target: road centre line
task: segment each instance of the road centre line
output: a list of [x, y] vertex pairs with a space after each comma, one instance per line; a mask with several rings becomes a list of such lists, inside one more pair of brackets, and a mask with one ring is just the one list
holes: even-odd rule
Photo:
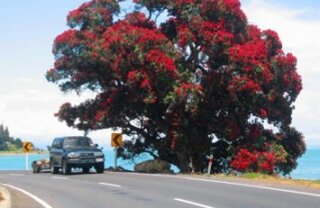
[[17, 176], [21, 177], [22, 176], [26, 176], [23, 174], [8, 174], [11, 176]]
[[178, 201], [184, 203], [189, 204], [200, 207], [205, 208], [215, 208], [210, 206], [209, 206], [195, 202], [182, 199], [178, 198], [174, 198], [175, 201]]
[[99, 184], [101, 185], [115, 187], [120, 188], [121, 186], [121, 185], [109, 183], [100, 182]]
[[310, 196], [315, 197], [320, 197], [320, 194], [313, 193], [307, 192], [297, 191], [285, 189], [268, 187], [264, 186], [252, 185], [240, 183], [229, 182], [213, 180], [201, 179], [189, 177], [182, 177], [189, 180], [200, 181], [204, 182], [217, 183], [229, 185], [247, 187], [252, 188], [269, 190], [283, 192], [295, 194]]
[[54, 179], [63, 180], [68, 180], [70, 178], [66, 177], [53, 176], [52, 178]]
[[16, 190], [21, 192], [30, 197], [40, 204], [45, 208], [53, 208], [50, 205], [43, 200], [36, 196], [22, 189], [8, 184], [4, 184], [0, 183], [2, 185]]

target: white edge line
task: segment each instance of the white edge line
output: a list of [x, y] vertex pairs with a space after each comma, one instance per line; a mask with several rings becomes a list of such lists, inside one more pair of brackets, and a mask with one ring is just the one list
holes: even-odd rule
[[174, 200], [184, 203], [189, 204], [200, 207], [205, 208], [215, 208], [213, 207], [202, 204], [191, 201], [186, 200], [178, 198], [174, 198]]
[[207, 182], [216, 183], [224, 184], [229, 185], [240, 186], [252, 188], [261, 189], [276, 191], [290, 193], [304, 195], [316, 197], [320, 197], [320, 194], [313, 193], [307, 192], [297, 191], [284, 189], [268, 187], [264, 186], [252, 185], [240, 183], [227, 182], [214, 180], [200, 179], [188, 177], [184, 177], [185, 179], [192, 180]]
[[[115, 174], [124, 174], [137, 175], [144, 176], [159, 177], [172, 177], [172, 175], [168, 175], [154, 174], [142, 173], [130, 172], [126, 173], [124, 172], [122, 173], [120, 172]], [[176, 177], [175, 175], [174, 177]]]
[[120, 188], [122, 186], [117, 184], [105, 183], [102, 182], [98, 184], [108, 186]]
[[7, 184], [1, 184], [1, 185], [17, 190], [21, 192], [30, 197], [40, 204], [45, 208], [53, 208], [50, 205], [43, 200], [36, 196], [20, 188]]
[[[130, 173], [128, 174], [139, 175], [148, 176], [161, 177], [165, 177], [172, 178], [172, 177], [176, 178], [192, 180], [199, 181], [207, 182], [224, 184], [229, 185], [240, 186], [252, 188], [269, 190], [274, 191], [290, 193], [295, 194], [310, 196], [315, 197], [320, 197], [320, 194], [307, 192], [297, 191], [285, 189], [275, 188], [264, 186], [252, 185], [240, 183], [228, 182], [214, 180], [202, 179], [194, 178], [190, 177], [176, 176], [167, 175], [153, 174]], [[128, 173], [123, 173], [126, 174]]]

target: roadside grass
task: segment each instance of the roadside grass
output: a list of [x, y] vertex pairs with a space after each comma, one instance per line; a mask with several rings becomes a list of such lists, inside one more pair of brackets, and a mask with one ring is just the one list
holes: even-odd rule
[[214, 174], [210, 175], [200, 174], [194, 174], [190, 175], [193, 177], [197, 177], [204, 178], [202, 177], [209, 178], [225, 178], [233, 180], [244, 180], [248, 182], [254, 182], [273, 185], [287, 185], [304, 187], [320, 189], [320, 179], [318, 180], [310, 180], [296, 179], [286, 178], [276, 175], [271, 175], [256, 173], [251, 173], [247, 172], [249, 173], [244, 173], [240, 175], [222, 174]]
[[271, 180], [278, 179], [284, 179], [286, 178], [282, 178], [276, 175], [270, 175], [258, 173], [248, 172], [245, 173], [239, 176], [242, 178], [253, 179], [267, 179]]
[[244, 174], [237, 176], [227, 176], [225, 177], [237, 178], [241, 178], [249, 180], [264, 182], [268, 182], [276, 184], [287, 185], [301, 186], [313, 188], [320, 188], [320, 180], [310, 180], [298, 179], [286, 178], [276, 175], [270, 175], [258, 173], [244, 173]]

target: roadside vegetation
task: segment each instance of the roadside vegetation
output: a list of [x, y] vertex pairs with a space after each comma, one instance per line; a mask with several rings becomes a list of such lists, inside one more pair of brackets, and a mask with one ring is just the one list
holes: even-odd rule
[[255, 183], [255, 182], [260, 183], [262, 183], [268, 185], [288, 185], [306, 187], [320, 189], [320, 179], [318, 180], [297, 179], [293, 179], [289, 177], [284, 177], [277, 175], [273, 175], [257, 173], [248, 172], [241, 174], [237, 175], [227, 174], [214, 174], [210, 175], [200, 174], [193, 174], [188, 176], [199, 178], [197, 177], [210, 179], [215, 178], [221, 178], [221, 179], [225, 178], [237, 181], [242, 180], [246, 180], [244, 181]]
[[17, 138], [16, 139], [10, 136], [9, 129], [1, 124], [0, 127], [0, 151], [17, 152], [21, 151], [22, 146], [22, 142], [21, 139]]
[[263, 174], [255, 173], [246, 173], [242, 175], [241, 174], [240, 178], [257, 180], [266, 181], [272, 182], [285, 185], [296, 185], [309, 187], [316, 188], [320, 188], [320, 180], [314, 180], [298, 179], [284, 178], [279, 176], [275, 176]]

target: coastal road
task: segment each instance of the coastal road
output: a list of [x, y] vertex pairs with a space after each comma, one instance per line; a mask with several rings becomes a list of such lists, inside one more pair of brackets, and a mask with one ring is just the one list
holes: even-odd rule
[[53, 175], [49, 173], [32, 174], [31, 172], [23, 171], [0, 171], [0, 185], [12, 188], [18, 188], [35, 197], [43, 203], [40, 207], [51, 208], [68, 208], [72, 207], [83, 208], [191, 208], [289, 208], [318, 208], [320, 204], [320, 190], [308, 190], [304, 188], [294, 187], [273, 186], [260, 184], [246, 183], [229, 179], [213, 178], [195, 178], [180, 176], [155, 175], [128, 173], [105, 172], [104, 174], [91, 173], [87, 174], [75, 173], [67, 176], [59, 174]]

